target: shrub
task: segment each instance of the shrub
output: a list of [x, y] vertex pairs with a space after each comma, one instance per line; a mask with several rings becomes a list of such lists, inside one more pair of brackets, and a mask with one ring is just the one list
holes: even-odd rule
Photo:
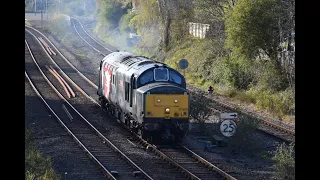
[[280, 117], [282, 117], [286, 115], [294, 115], [295, 113], [295, 94], [293, 89], [287, 89], [278, 93], [273, 93], [267, 90], [264, 90], [260, 88], [251, 88], [250, 90], [246, 92], [249, 96], [255, 99], [256, 105], [257, 108], [266, 110]]
[[72, 32], [71, 29], [72, 28], [68, 23], [67, 17], [62, 15], [63, 14], [55, 14], [51, 21], [50, 22], [50, 26], [47, 28], [52, 29], [49, 31], [53, 32], [54, 35], [62, 37], [62, 40], [64, 36], [65, 37], [68, 32]]
[[240, 91], [238, 92], [236, 97], [241, 101], [251, 103], [256, 103], [256, 101], [255, 96], [253, 96], [249, 93], [245, 91]]
[[43, 157], [39, 150], [37, 150], [34, 142], [34, 139], [29, 129], [26, 129], [25, 134], [25, 179], [30, 180], [39, 179], [44, 180], [48, 179], [52, 180], [56, 180], [60, 179], [59, 175], [55, 173], [52, 167], [52, 163], [50, 157], [47, 158]]
[[277, 147], [276, 151], [274, 153], [274, 157], [273, 155], [272, 159], [275, 163], [273, 166], [274, 170], [275, 170], [278, 177], [278, 178], [282, 179], [291, 180], [295, 179], [295, 167], [294, 146], [296, 146], [292, 143], [288, 146], [285, 144], [281, 144], [281, 145]]
[[209, 106], [208, 105], [210, 102], [210, 100], [206, 98], [205, 98], [204, 94], [205, 95], [204, 91], [197, 91], [193, 92], [190, 92], [190, 115], [196, 122], [200, 123], [204, 123], [208, 118], [211, 114], [211, 110]]
[[255, 120], [255, 119], [244, 117], [238, 116], [241, 117], [238, 125], [237, 126], [235, 135], [227, 139], [228, 143], [228, 148], [226, 152], [226, 153], [233, 152], [244, 152], [251, 155], [258, 151], [256, 150], [260, 148], [261, 148], [261, 141], [254, 136], [253, 134], [256, 129], [258, 125], [258, 121]]
[[268, 90], [272, 92], [276, 92], [285, 90], [288, 86], [288, 82], [286, 76], [285, 78], [285, 73], [282, 72], [276, 68], [274, 64], [273, 64], [269, 61], [265, 62], [267, 63], [258, 63], [256, 64], [261, 66], [256, 70], [260, 71], [256, 74], [257, 85], [264, 89]]

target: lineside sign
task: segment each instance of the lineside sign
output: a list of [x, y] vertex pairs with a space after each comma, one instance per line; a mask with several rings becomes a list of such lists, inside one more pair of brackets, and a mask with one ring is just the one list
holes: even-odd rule
[[237, 113], [221, 113], [220, 115], [220, 119], [238, 119], [238, 117]]
[[238, 117], [237, 113], [221, 113], [220, 116], [220, 122], [221, 120], [220, 129], [221, 133], [226, 137], [229, 137], [233, 136], [236, 132], [237, 125], [236, 122], [238, 122]]

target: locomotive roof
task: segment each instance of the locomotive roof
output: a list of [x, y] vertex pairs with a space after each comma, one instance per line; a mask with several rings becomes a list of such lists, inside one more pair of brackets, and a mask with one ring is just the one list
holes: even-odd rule
[[152, 67], [157, 66], [166, 66], [165, 64], [154, 61], [144, 56], [139, 56], [129, 52], [113, 52], [105, 57], [103, 60], [103, 61], [107, 61], [108, 63], [125, 70], [125, 71], [139, 75], [140, 74], [146, 70]]

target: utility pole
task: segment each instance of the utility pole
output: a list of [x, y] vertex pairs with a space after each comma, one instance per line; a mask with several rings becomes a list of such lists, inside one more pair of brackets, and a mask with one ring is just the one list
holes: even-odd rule
[[34, 0], [35, 2], [35, 17], [36, 15], [36, 9], [37, 11], [36, 6], [36, 0]]
[[47, 19], [48, 21], [48, 7], [47, 0], [46, 1], [46, 9]]
[[43, 27], [43, 0], [41, 0], [41, 27]]

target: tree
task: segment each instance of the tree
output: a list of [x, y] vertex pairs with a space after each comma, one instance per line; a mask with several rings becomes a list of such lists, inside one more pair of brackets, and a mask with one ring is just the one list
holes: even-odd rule
[[226, 19], [225, 21], [227, 37], [226, 42], [226, 47], [231, 49], [233, 53], [237, 55], [242, 56], [250, 60], [252, 60], [259, 56], [264, 54], [268, 56], [271, 60], [277, 64], [277, 68], [281, 70], [281, 64], [277, 57], [277, 49], [280, 42], [279, 37], [278, 21], [279, 9], [279, 5], [276, 0], [241, 0], [236, 2], [234, 8], [230, 8], [226, 10]]
[[225, 10], [223, 10], [227, 7], [232, 7], [230, 0], [195, 0], [194, 3], [194, 13], [195, 21], [196, 21], [200, 23], [210, 24], [208, 32], [206, 32], [206, 37], [215, 41], [214, 48], [215, 46], [215, 52], [217, 58], [215, 59], [219, 59], [227, 54], [224, 47], [224, 43], [226, 38], [225, 27], [224, 18], [225, 20]]
[[97, 5], [99, 21], [100, 24], [110, 29], [113, 29], [118, 27], [119, 26], [119, 22], [122, 16], [126, 13], [126, 9], [123, 8], [121, 3], [116, 0], [98, 0], [96, 1]]
[[192, 0], [158, 0], [158, 5], [161, 18], [163, 26], [163, 36], [162, 41], [164, 46], [164, 50], [167, 51], [171, 48], [177, 39], [179, 40], [183, 39], [184, 35], [187, 34], [188, 30], [187, 27], [188, 21], [192, 14]]
[[295, 80], [295, 0], [280, 0], [280, 8], [281, 10], [278, 19], [279, 34], [280, 46], [280, 54], [279, 56], [281, 60], [281, 64], [284, 68], [286, 72], [287, 78], [290, 86], [294, 88]]

